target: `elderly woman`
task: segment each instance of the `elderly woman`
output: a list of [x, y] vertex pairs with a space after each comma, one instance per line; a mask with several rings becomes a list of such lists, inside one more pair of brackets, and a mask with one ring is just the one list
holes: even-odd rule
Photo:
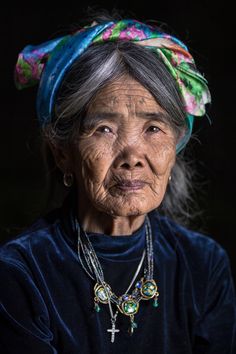
[[16, 67], [16, 82], [19, 89], [39, 83], [37, 102], [37, 112], [42, 134], [52, 154], [68, 192], [61, 206], [50, 211], [21, 234], [1, 247], [0, 336], [1, 353], [17, 354], [138, 353], [186, 354], [195, 353], [233, 353], [236, 317], [234, 289], [228, 255], [221, 245], [209, 237], [189, 230], [176, 221], [179, 214], [186, 213], [187, 177], [180, 155], [190, 137], [195, 116], [203, 116], [210, 97], [205, 78], [197, 71], [194, 60], [186, 47], [180, 40], [163, 32], [155, 26], [132, 19], [118, 19], [102, 18], [72, 33], [36, 46], [28, 46], [20, 53]]

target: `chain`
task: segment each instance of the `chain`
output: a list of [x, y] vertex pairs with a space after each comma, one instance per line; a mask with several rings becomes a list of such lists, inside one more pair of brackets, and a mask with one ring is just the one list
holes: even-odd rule
[[[153, 271], [154, 267], [153, 256], [153, 252], [152, 235], [150, 222], [148, 216], [146, 218], [145, 229], [146, 247], [143, 251], [142, 256], [135, 273], [124, 295], [117, 297], [111, 290], [110, 285], [105, 283], [103, 270], [96, 253], [90, 240], [86, 232], [82, 230], [76, 217], [74, 218], [75, 224], [76, 229], [78, 234], [78, 257], [83, 269], [90, 278], [103, 286], [107, 299], [111, 318], [112, 328], [107, 331], [112, 333], [111, 341], [114, 343], [115, 333], [119, 331], [115, 326], [117, 316], [119, 312], [118, 308], [114, 315], [111, 302], [115, 303], [119, 307], [120, 303], [120, 299], [127, 295], [139, 273], [145, 259], [146, 266], [144, 266], [144, 279], [149, 280], [153, 280]], [[130, 316], [131, 322], [131, 329], [132, 333], [136, 325], [133, 320], [133, 315]], [[138, 301], [141, 299], [140, 294], [136, 300]], [[82, 254], [84, 259], [82, 259]]]
[[[82, 231], [85, 237], [85, 245], [83, 242], [81, 235], [81, 228], [76, 218], [76, 226], [78, 234], [78, 257], [82, 266], [84, 270], [90, 278], [102, 284], [104, 283], [104, 276], [102, 268], [95, 251], [92, 245], [86, 232]], [[144, 250], [140, 263], [134, 276], [126, 292], [127, 293], [131, 287], [137, 275], [135, 274], [139, 272], [145, 256], [147, 253], [147, 269], [145, 268], [144, 272], [147, 276], [148, 279], [152, 279], [153, 275], [153, 250], [151, 232], [150, 222], [148, 216], [146, 219], [146, 223], [145, 227], [146, 231], [146, 244], [147, 252]], [[81, 249], [88, 268], [87, 270], [85, 266], [81, 256]], [[93, 273], [96, 275], [94, 279]]]

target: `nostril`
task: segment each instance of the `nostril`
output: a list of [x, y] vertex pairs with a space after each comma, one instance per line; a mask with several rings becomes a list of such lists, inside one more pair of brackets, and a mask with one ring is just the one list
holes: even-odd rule
[[130, 169], [136, 167], [143, 167], [143, 165], [139, 160], [137, 163], [133, 164], [126, 162], [120, 165], [120, 167], [126, 169]]
[[143, 167], [143, 165], [140, 161], [138, 162], [137, 162], [135, 166], [138, 167]]
[[130, 169], [130, 165], [127, 163], [123, 163], [123, 165], [122, 163], [120, 167], [126, 169]]

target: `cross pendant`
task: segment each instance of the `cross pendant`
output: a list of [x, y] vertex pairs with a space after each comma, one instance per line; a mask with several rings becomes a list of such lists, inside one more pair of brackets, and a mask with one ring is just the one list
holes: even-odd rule
[[115, 328], [115, 324], [113, 321], [112, 326], [112, 328], [110, 329], [106, 329], [108, 330], [106, 331], [111, 333], [111, 342], [114, 343], [115, 339], [115, 333], [117, 333], [121, 330]]

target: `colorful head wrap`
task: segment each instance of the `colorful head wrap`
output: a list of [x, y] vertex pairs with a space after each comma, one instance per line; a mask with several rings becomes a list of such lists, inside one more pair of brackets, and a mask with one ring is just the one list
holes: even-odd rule
[[126, 19], [118, 21], [111, 21], [100, 24], [94, 23], [92, 25], [84, 27], [75, 33], [51, 40], [40, 45], [25, 47], [19, 55], [15, 71], [15, 81], [18, 89], [32, 86], [39, 83], [37, 102], [37, 113], [40, 125], [43, 126], [50, 122], [54, 107], [56, 95], [64, 77], [64, 76], [71, 66], [88, 47], [95, 43], [103, 43], [107, 41], [113, 41], [122, 40], [131, 41], [144, 46], [153, 50], [163, 62], [168, 70], [176, 81], [180, 93], [182, 97], [186, 112], [186, 123], [189, 130], [177, 146], [177, 152], [181, 150], [189, 140], [192, 131], [194, 116], [203, 116], [205, 113], [205, 104], [210, 103], [211, 99], [206, 79], [197, 71], [194, 60], [185, 45], [178, 39], [165, 33], [159, 31], [154, 27], [132, 19]]

